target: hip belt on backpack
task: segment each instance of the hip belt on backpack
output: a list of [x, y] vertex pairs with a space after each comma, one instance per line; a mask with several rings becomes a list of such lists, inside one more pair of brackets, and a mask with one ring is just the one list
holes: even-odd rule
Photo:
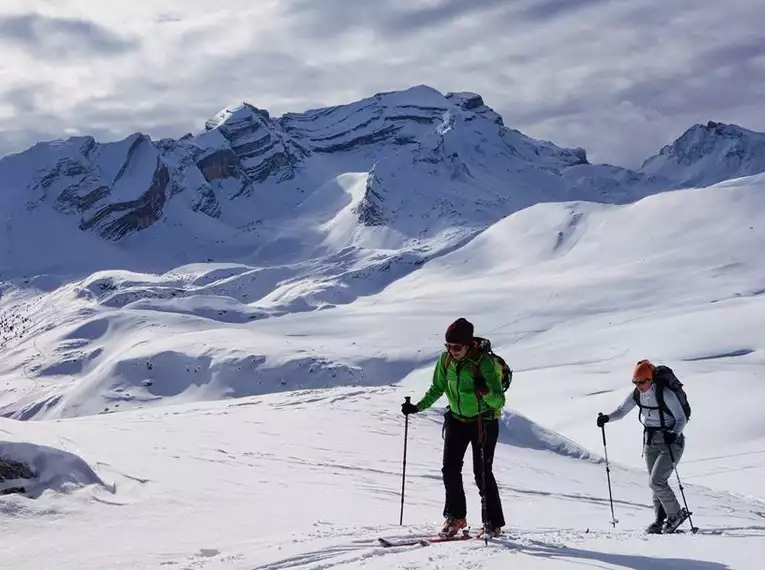
[[[652, 445], [653, 443], [654, 434], [658, 432], [663, 432], [668, 431], [658, 427], [644, 427], [643, 438], [644, 444], [648, 445]], [[684, 438], [684, 434], [681, 434], [677, 437], [676, 442], [681, 443]]]

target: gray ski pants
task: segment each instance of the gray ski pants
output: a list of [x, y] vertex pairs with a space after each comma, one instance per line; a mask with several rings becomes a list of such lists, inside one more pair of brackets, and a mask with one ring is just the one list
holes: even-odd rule
[[[669, 483], [669, 479], [673, 472], [673, 465], [668, 445], [664, 440], [663, 433], [657, 430], [650, 441], [646, 441], [644, 448], [644, 455], [649, 475], [649, 486], [652, 490], [654, 510], [658, 519], [663, 519], [662, 512], [668, 517], [675, 517], [680, 510], [680, 505]], [[685, 445], [685, 437], [681, 435], [671, 446], [672, 453], [675, 463], [679, 463], [683, 454]]]

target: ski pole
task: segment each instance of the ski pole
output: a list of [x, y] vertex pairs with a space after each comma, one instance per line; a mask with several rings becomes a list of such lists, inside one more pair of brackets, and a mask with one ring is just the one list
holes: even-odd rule
[[681, 482], [677, 468], [677, 465], [670, 444], [667, 444], [668, 451], [670, 456], [678, 483], [679, 487], [686, 511], [688, 514], [688, 519], [691, 526], [691, 531], [695, 534], [699, 529], [693, 525], [691, 517], [692, 513], [689, 508], [687, 502], [684, 492], [684, 488]]
[[484, 453], [485, 431], [484, 420], [482, 412], [482, 400], [480, 395], [477, 395], [479, 412], [478, 423], [478, 435], [480, 450], [481, 478], [482, 482], [481, 494], [483, 524], [485, 544], [488, 544], [489, 532], [489, 526], [486, 493], [486, 480], [485, 457]]
[[601, 425], [603, 443], [605, 456], [607, 477], [608, 481], [609, 497], [612, 517], [611, 524], [615, 527], [619, 520], [615, 519], [612, 493], [610, 475], [610, 470], [607, 449], [605, 430], [605, 425]]
[[[406, 413], [405, 418], [404, 448], [403, 453], [402, 483], [401, 498], [401, 502], [400, 525], [403, 525], [404, 494], [405, 486], [406, 459], [407, 449], [408, 429], [409, 417]], [[408, 396], [404, 398], [407, 403], [411, 402], [410, 401], [410, 397]]]

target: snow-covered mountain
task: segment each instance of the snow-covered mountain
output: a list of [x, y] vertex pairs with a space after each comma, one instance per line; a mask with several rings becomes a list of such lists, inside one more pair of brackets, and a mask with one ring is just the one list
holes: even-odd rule
[[765, 171], [765, 133], [754, 132], [736, 125], [710, 121], [705, 125], [697, 124], [688, 129], [684, 134], [671, 144], [662, 148], [660, 153], [647, 159], [642, 165], [639, 172], [672, 180], [675, 187], [707, 186], [724, 180], [757, 174]]
[[[741, 177], [711, 158], [653, 172], [589, 164], [582, 149], [564, 149], [506, 128], [475, 93], [441, 94], [423, 86], [346, 105], [275, 118], [247, 104], [221, 112], [209, 121], [204, 132], [155, 142], [140, 133], [106, 145], [84, 137], [42, 144], [0, 161], [0, 496], [0, 525], [11, 548], [0, 548], [0, 568], [201, 568], [213, 570], [368, 568], [579, 568], [584, 562], [606, 568], [752, 570], [761, 566], [765, 510], [762, 419], [765, 292], [764, 174]], [[443, 402], [410, 420], [404, 528], [399, 527], [404, 396], [419, 397], [428, 387], [446, 326], [458, 316], [468, 317], [515, 369], [494, 463], [508, 519], [508, 536], [486, 548], [481, 541], [418, 550], [380, 549], [379, 534], [430, 532], [440, 523], [443, 499], [440, 470]], [[698, 535], [648, 538], [640, 532], [653, 517], [641, 450], [641, 427], [635, 415], [607, 425], [616, 525], [612, 527], [601, 436], [594, 417], [617, 406], [629, 392], [632, 366], [643, 357], [671, 365], [684, 382], [694, 409], [680, 470]], [[471, 522], [476, 527], [480, 507], [468, 467], [464, 470]], [[704, 187], [681, 189], [692, 173], [735, 178]]]
[[[120, 142], [101, 144], [86, 136], [41, 144], [0, 161], [5, 240], [0, 253], [0, 278], [5, 295], [0, 347], [16, 350], [4, 370], [30, 378], [65, 377], [74, 382], [43, 382], [22, 398], [13, 390], [0, 400], [4, 414], [25, 419], [94, 413], [187, 395], [187, 379], [178, 379], [155, 394], [151, 384], [179, 364], [206, 377], [198, 379], [212, 397], [261, 393], [285, 375], [300, 377], [307, 368], [312, 374], [301, 386], [332, 384], [337, 377], [368, 383], [374, 363], [367, 358], [340, 363], [310, 356], [293, 359], [291, 343], [270, 367], [247, 351], [230, 353], [226, 358], [204, 356], [209, 339], [199, 340], [201, 353], [172, 337], [146, 345], [143, 327], [193, 331], [329, 309], [374, 296], [454, 251], [463, 251], [475, 238], [491, 234], [498, 223], [537, 204], [582, 201], [623, 206], [678, 185], [679, 170], [650, 174], [588, 163], [583, 149], [564, 149], [505, 127], [501, 118], [474, 93], [441, 93], [424, 85], [404, 91], [378, 94], [354, 103], [273, 118], [266, 112], [246, 104], [217, 113], [199, 134], [154, 142], [140, 132]], [[502, 267], [515, 240], [521, 240], [528, 255], [540, 248], [557, 256], [565, 253], [585, 222], [580, 211], [566, 221], [539, 226], [556, 237], [553, 246], [519, 236], [508, 242], [496, 240], [496, 265]], [[719, 156], [721, 141], [741, 140], [737, 128], [715, 125], [703, 160], [690, 165], [707, 176], [724, 176], [710, 157]], [[691, 155], [705, 128], [695, 127], [658, 157]], [[112, 357], [100, 342], [116, 335], [129, 345], [146, 347], [134, 356]], [[251, 368], [263, 379], [256, 386], [228, 376], [232, 366], [238, 371]], [[757, 164], [757, 135], [749, 132], [751, 159], [747, 164]], [[40, 309], [55, 304], [53, 314]], [[37, 347], [48, 338], [44, 353]]]
[[[110, 268], [162, 272], [187, 263], [220, 261], [259, 266], [288, 266], [291, 281], [315, 274], [318, 258], [324, 270], [329, 280], [347, 282], [349, 266], [353, 275], [386, 272], [392, 267], [405, 274], [431, 258], [457, 247], [505, 216], [537, 203], [576, 200], [623, 204], [660, 191], [760, 172], [765, 168], [761, 134], [723, 125], [696, 126], [637, 171], [588, 163], [584, 149], [567, 149], [528, 137], [503, 125], [502, 119], [476, 93], [441, 93], [425, 85], [403, 91], [383, 93], [349, 104], [274, 117], [248, 104], [221, 111], [209, 120], [201, 133], [154, 141], [140, 132], [114, 143], [98, 143], [90, 136], [40, 143], [26, 151], [0, 159], [0, 236], [0, 280], [46, 272], [63, 280]], [[81, 256], [82, 249], [99, 253]]]
[[[89, 136], [38, 144], [25, 152], [0, 160], [0, 203], [5, 213], [5, 242], [35, 244], [36, 269], [60, 271], [64, 259], [76, 265], [68, 244], [85, 232], [121, 244], [114, 253], [126, 267], [125, 250], [141, 256], [137, 268], [153, 267], [167, 269], [181, 263], [223, 259], [259, 264], [295, 263], [351, 247], [433, 249], [430, 240], [438, 238], [438, 248], [459, 243], [508, 214], [538, 202], [577, 199], [624, 203], [667, 187], [667, 181], [617, 168], [588, 165], [584, 150], [560, 148], [551, 143], [535, 140], [504, 126], [501, 118], [474, 93], [440, 93], [424, 85], [400, 92], [382, 93], [351, 104], [274, 117], [248, 104], [220, 112], [206, 123], [204, 132], [174, 140], [153, 141], [141, 132], [115, 143], [99, 143]], [[3, 257], [0, 266], [8, 274], [23, 262]], [[53, 223], [50, 233], [39, 231]], [[88, 271], [98, 267], [92, 259]]]

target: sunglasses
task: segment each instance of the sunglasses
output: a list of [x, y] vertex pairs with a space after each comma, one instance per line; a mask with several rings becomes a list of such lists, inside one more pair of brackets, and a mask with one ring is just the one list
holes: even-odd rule
[[466, 345], [460, 344], [445, 343], [444, 345], [447, 350], [454, 351], [459, 351], [463, 349]]
[[649, 382], [651, 381], [648, 379], [643, 379], [637, 380], [639, 379], [633, 379], [632, 383], [637, 386], [641, 386]]

